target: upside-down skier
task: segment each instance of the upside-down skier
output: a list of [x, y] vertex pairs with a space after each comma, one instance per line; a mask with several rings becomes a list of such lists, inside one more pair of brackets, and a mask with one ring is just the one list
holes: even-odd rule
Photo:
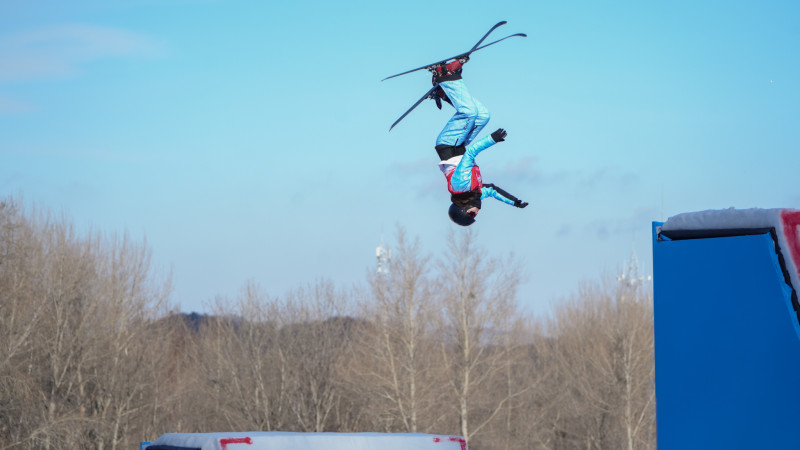
[[390, 126], [390, 130], [402, 120], [424, 100], [432, 98], [441, 110], [443, 100], [449, 103], [457, 110], [437, 138], [435, 148], [440, 159], [439, 166], [446, 178], [452, 202], [448, 211], [450, 218], [456, 223], [463, 226], [472, 225], [481, 207], [481, 199], [491, 197], [519, 208], [524, 208], [529, 204], [522, 201], [495, 185], [483, 183], [479, 167], [474, 160], [480, 152], [505, 139], [507, 132], [502, 128], [479, 140], [474, 140], [490, 119], [489, 112], [482, 104], [470, 95], [461, 77], [462, 67], [472, 53], [513, 37], [526, 37], [525, 33], [515, 33], [486, 44], [482, 44], [493, 31], [508, 22], [502, 21], [496, 24], [468, 51], [459, 55], [384, 78], [385, 80], [421, 70], [426, 69], [433, 73], [433, 87], [426, 93]]
[[480, 139], [474, 140], [490, 119], [490, 113], [478, 100], [471, 96], [461, 76], [463, 64], [468, 61], [468, 56], [433, 68], [433, 84], [438, 87], [433, 93], [438, 104], [443, 100], [455, 107], [455, 113], [447, 123], [437, 138], [435, 148], [440, 160], [439, 166], [446, 178], [452, 202], [447, 213], [452, 221], [461, 226], [468, 226], [473, 223], [481, 208], [481, 200], [490, 197], [519, 208], [524, 208], [529, 205], [495, 185], [483, 183], [480, 171], [475, 159], [480, 152], [505, 139], [507, 132], [501, 128]]

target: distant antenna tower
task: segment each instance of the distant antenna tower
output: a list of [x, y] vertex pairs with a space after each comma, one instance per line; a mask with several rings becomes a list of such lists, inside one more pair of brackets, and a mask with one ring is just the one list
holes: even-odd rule
[[639, 263], [637, 254], [634, 247], [631, 253], [630, 259], [624, 267], [622, 273], [617, 276], [617, 281], [621, 284], [625, 291], [636, 292], [638, 288], [652, 281], [652, 275], [642, 276], [639, 275]]
[[376, 249], [377, 265], [377, 274], [389, 274], [389, 264], [391, 257], [391, 249], [387, 248], [384, 243], [382, 238], [381, 242]]

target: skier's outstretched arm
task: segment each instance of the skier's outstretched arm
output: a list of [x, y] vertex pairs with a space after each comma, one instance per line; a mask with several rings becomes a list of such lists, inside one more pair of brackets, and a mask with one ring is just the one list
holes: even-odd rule
[[520, 208], [525, 208], [529, 203], [524, 202], [501, 188], [493, 184], [484, 184], [481, 190], [482, 192], [482, 198], [491, 197], [510, 205]]
[[504, 141], [507, 133], [504, 129], [500, 128], [494, 132], [469, 144], [466, 148], [464, 154], [469, 161], [473, 161], [478, 154], [496, 143]]

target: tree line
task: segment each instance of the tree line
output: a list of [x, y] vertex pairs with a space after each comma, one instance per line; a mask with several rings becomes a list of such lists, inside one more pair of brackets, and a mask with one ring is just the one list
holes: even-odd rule
[[0, 449], [130, 449], [165, 432], [259, 431], [412, 432], [462, 435], [472, 449], [638, 449], [655, 447], [655, 419], [652, 300], [649, 290], [612, 281], [583, 284], [548, 317], [528, 318], [516, 304], [522, 264], [512, 256], [497, 258], [486, 253], [468, 231], [445, 259], [434, 259], [400, 228], [385, 270], [371, 272], [361, 287], [345, 290], [326, 280], [317, 280], [277, 298], [249, 282], [235, 298], [216, 298], [206, 314], [180, 314], [170, 302], [170, 274], [157, 273], [150, 267], [150, 249], [126, 236], [78, 233], [68, 219], [22, 206], [15, 198], [0, 199]]

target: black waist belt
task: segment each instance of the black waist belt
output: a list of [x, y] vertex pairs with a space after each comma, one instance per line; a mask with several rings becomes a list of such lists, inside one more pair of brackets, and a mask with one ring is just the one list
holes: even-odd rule
[[441, 161], [445, 161], [453, 157], [463, 155], [465, 152], [465, 145], [454, 146], [442, 145], [437, 145], [435, 149]]

